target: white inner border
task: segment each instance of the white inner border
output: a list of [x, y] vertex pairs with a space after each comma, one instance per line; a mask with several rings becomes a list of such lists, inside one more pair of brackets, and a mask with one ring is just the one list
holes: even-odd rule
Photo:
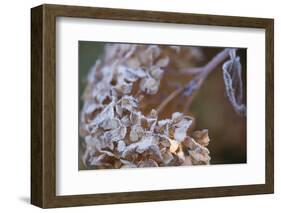
[[[56, 195], [62, 195], [89, 194], [100, 193], [155, 190], [222, 186], [256, 184], [265, 184], [265, 31], [261, 29], [240, 28], [169, 24], [86, 19], [59, 17], [56, 21], [56, 28], [57, 32], [56, 39], [56, 61], [56, 98], [57, 120], [56, 126], [57, 130], [56, 143]], [[184, 45], [243, 47], [248, 48], [247, 53], [247, 164], [218, 165], [185, 167], [176, 167], [137, 169], [109, 170], [78, 171], [78, 79], [78, 40], [94, 41], [121, 42]]]

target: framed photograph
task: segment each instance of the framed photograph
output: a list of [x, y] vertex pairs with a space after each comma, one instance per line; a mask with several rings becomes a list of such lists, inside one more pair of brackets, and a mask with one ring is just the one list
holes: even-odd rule
[[31, 203], [42, 208], [140, 202], [273, 193], [274, 189], [274, 47], [274, 19], [162, 12], [56, 5], [42, 5], [31, 9], [31, 115]]

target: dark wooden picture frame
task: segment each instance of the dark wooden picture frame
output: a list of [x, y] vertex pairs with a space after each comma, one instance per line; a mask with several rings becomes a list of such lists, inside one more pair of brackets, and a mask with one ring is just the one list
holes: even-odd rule
[[[171, 200], [225, 196], [249, 195], [256, 194], [265, 194], [274, 192], [274, 20], [270, 19], [226, 16], [192, 14], [116, 9], [71, 6], [55, 5], [42, 5], [31, 9], [31, 204], [44, 208], [106, 204], [140, 202]], [[169, 23], [203, 25], [256, 28], [265, 29], [266, 39], [266, 114], [266, 136], [264, 140], [266, 144], [265, 154], [266, 158], [265, 169], [265, 184], [251, 185], [211, 187], [206, 188], [178, 189], [151, 191], [130, 192], [80, 195], [56, 196], [56, 66], [56, 17], [69, 17], [102, 19]]]

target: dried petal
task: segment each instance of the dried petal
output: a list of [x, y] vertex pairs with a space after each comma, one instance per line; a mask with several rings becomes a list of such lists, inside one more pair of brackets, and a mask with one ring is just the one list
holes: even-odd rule
[[125, 116], [121, 118], [121, 122], [125, 127], [129, 127], [130, 125], [130, 119], [128, 115]]
[[125, 142], [123, 140], [119, 140], [121, 141], [118, 141], [117, 149], [119, 153], [121, 153], [125, 150], [126, 146]]
[[123, 163], [123, 166], [120, 168], [137, 168], [137, 166], [131, 162], [126, 160], [120, 159], [121, 163]]
[[127, 132], [127, 128], [125, 126], [121, 125], [121, 126], [115, 129], [108, 131], [107, 130], [104, 134], [104, 138], [105, 136], [106, 141], [118, 141], [124, 139], [124, 136], [125, 138]]
[[182, 119], [184, 120], [182, 120], [174, 126], [176, 126], [176, 128], [174, 134], [174, 139], [180, 142], [184, 140], [186, 136], [187, 131], [191, 124], [192, 124], [192, 120]]
[[144, 132], [144, 131], [140, 125], [135, 125], [131, 127], [130, 136], [130, 140], [134, 142], [137, 141], [143, 136]]
[[127, 146], [122, 155], [123, 158], [125, 158], [129, 155], [135, 152], [141, 154], [147, 151], [152, 153], [157, 159], [162, 159], [162, 155], [160, 151], [158, 146], [154, 143], [157, 143], [157, 138], [153, 136], [144, 136], [139, 142], [131, 144], [128, 146]]
[[101, 125], [101, 127], [105, 130], [117, 129], [118, 128], [122, 125], [119, 119], [114, 118], [112, 119], [108, 119], [104, 121], [103, 122]]
[[137, 109], [138, 103], [137, 99], [133, 98], [135, 97], [129, 96], [123, 96], [121, 100], [121, 105], [122, 109], [125, 109], [129, 111], [133, 111], [136, 107]]
[[150, 72], [151, 76], [155, 79], [157, 80], [161, 80], [162, 76], [164, 72], [164, 70], [158, 67], [153, 67]]
[[179, 53], [181, 49], [181, 47], [179, 46], [171, 46], [173, 45], [169, 46], [170, 48], [176, 51], [176, 53]]
[[103, 164], [102, 159], [103, 161], [106, 156], [106, 154], [102, 154], [96, 157], [92, 157], [89, 161], [89, 165], [94, 166], [99, 166]]
[[176, 141], [171, 139], [169, 140], [170, 144], [170, 152], [172, 153], [176, 153], [176, 152], [179, 147], [179, 143]]
[[99, 125], [106, 120], [113, 119], [114, 117], [114, 113], [113, 104], [110, 104], [108, 105], [103, 109], [101, 113], [97, 115], [95, 119], [90, 123], [94, 125]]
[[130, 120], [132, 124], [132, 125], [136, 125], [136, 124], [140, 125], [141, 124], [142, 116], [140, 112], [134, 112], [132, 111], [130, 115]]
[[151, 159], [146, 159], [148, 160], [141, 161], [139, 162], [138, 167], [158, 167], [158, 166], [157, 162]]
[[120, 93], [125, 94], [130, 94], [132, 90], [133, 84], [131, 83], [127, 83], [124, 81], [118, 81], [118, 84], [114, 87], [116, 90], [117, 91]]
[[189, 151], [190, 156], [196, 161], [200, 162], [201, 163], [209, 164], [210, 159], [209, 155], [209, 151], [204, 146], [202, 149], [198, 148], [194, 150]]
[[193, 119], [187, 116], [184, 116], [182, 113], [176, 112], [172, 114], [172, 120], [173, 126], [172, 124], [174, 131], [174, 135], [173, 135], [175, 140], [179, 142], [182, 142], [185, 138], [186, 137], [188, 128], [191, 126]]
[[173, 160], [173, 154], [172, 156], [171, 152], [168, 151], [166, 152], [163, 154], [162, 153], [163, 158], [163, 162], [166, 166], [167, 165]]
[[159, 59], [156, 63], [156, 66], [162, 67], [166, 67], [168, 65], [169, 61], [169, 57], [167, 57]]
[[149, 77], [145, 77], [147, 78], [143, 78], [140, 83], [140, 87], [142, 91], [148, 94], [151, 94], [152, 95], [157, 93], [159, 88], [160, 83], [158, 82], [160, 81], [154, 80], [156, 79]]
[[202, 145], [203, 146], [207, 146], [209, 143], [210, 139], [208, 135], [208, 130], [206, 129], [199, 131], [192, 132], [194, 133], [192, 134], [193, 138], [197, 141], [196, 142]]
[[172, 115], [172, 120], [174, 123], [178, 122], [182, 119], [184, 115], [182, 113], [178, 112], [174, 112]]

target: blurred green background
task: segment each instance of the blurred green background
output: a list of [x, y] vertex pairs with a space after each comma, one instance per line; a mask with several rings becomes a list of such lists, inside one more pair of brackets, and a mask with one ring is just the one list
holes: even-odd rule
[[[104, 43], [96, 42], [83, 41], [79, 41], [78, 46], [79, 55], [78, 53], [79, 61], [79, 98], [78, 96], [79, 102], [79, 111], [80, 112], [83, 106], [82, 95], [84, 90], [86, 86], [86, 83], [87, 75], [91, 67], [95, 64], [96, 60], [100, 57], [103, 51], [104, 45]], [[79, 142], [78, 147], [79, 145], [79, 152], [78, 167], [81, 171], [82, 170], [86, 169], [81, 159], [82, 154], [84, 149], [83, 142], [83, 138], [79, 137]], [[78, 130], [79, 128], [79, 123], [78, 125]], [[80, 113], [79, 113], [79, 117], [80, 117]], [[80, 122], [80, 118], [79, 119]]]
[[[210, 150], [211, 164], [229, 164], [246, 163], [247, 156], [246, 131], [246, 118], [236, 114], [226, 96], [222, 74], [221, 66], [220, 66], [210, 74], [193, 100], [190, 110], [191, 115], [196, 118], [195, 130], [205, 129], [209, 129], [209, 135], [211, 140], [208, 149]], [[102, 55], [103, 51], [104, 43], [100, 42], [84, 41], [79, 41], [79, 109], [81, 110], [83, 104], [81, 99], [86, 83], [86, 79], [88, 71], [95, 63], [98, 58]], [[205, 64], [213, 57], [224, 48], [210, 47], [201, 47], [205, 58], [201, 65]], [[241, 60], [243, 72], [244, 94], [246, 98], [246, 49], [238, 49], [238, 54]], [[79, 138], [79, 145], [80, 155], [83, 151], [83, 147], [82, 138]], [[79, 162], [79, 169], [85, 169], [80, 159]], [[180, 103], [184, 100], [180, 96], [177, 101]]]

